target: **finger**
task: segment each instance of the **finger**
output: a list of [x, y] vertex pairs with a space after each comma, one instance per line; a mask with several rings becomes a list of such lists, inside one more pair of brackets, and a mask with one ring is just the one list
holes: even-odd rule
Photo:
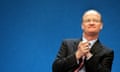
[[82, 50], [91, 50], [87, 47]]
[[84, 48], [85, 47], [89, 48], [89, 43], [85, 43], [87, 44], [84, 44]]
[[78, 44], [78, 48], [82, 46], [86, 46], [87, 43], [83, 43], [82, 41]]
[[87, 52], [91, 51], [89, 50], [91, 49], [85, 49], [82, 51]]
[[81, 45], [85, 47], [89, 47], [89, 42], [84, 42], [86, 43], [81, 43]]
[[81, 42], [79, 42], [78, 47], [79, 49], [82, 45], [83, 46], [82, 40]]

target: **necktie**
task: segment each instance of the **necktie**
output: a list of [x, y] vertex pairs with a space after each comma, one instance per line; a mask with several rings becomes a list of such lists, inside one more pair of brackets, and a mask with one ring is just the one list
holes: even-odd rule
[[79, 65], [79, 67], [73, 72], [79, 72], [79, 69], [80, 71], [83, 66], [84, 66], [84, 62], [85, 56], [82, 57], [82, 61]]

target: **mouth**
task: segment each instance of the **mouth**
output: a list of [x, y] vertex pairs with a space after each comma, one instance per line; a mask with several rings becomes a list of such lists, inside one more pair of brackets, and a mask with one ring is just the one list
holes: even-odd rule
[[87, 28], [97, 28], [92, 26], [90, 27]]

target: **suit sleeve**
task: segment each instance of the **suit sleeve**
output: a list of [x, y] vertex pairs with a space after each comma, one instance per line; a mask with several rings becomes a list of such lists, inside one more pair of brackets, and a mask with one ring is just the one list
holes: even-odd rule
[[100, 57], [96, 55], [94, 55], [91, 59], [86, 62], [86, 67], [88, 72], [90, 71], [93, 72], [111, 72], [112, 64], [114, 56], [114, 54], [113, 50], [109, 51], [105, 51], [107, 52], [101, 57]]
[[66, 42], [64, 42], [66, 41], [62, 42], [62, 44], [56, 58], [52, 66], [52, 71], [55, 72], [67, 72], [67, 70], [68, 70], [74, 66], [77, 65], [76, 56], [75, 58], [75, 53], [69, 55], [67, 54], [68, 50], [68, 46]]

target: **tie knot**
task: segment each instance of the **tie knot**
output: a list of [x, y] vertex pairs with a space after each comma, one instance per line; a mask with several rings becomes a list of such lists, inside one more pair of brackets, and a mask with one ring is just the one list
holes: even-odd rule
[[91, 43], [89, 41], [88, 46], [89, 44], [89, 48], [91, 48]]

